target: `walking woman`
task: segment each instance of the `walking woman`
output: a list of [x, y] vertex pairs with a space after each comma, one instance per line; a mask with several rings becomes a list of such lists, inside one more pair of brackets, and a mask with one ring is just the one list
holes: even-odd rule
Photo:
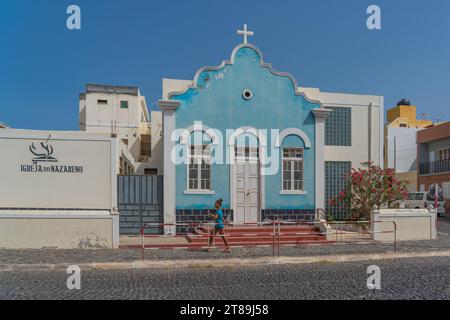
[[229, 245], [227, 240], [225, 236], [224, 229], [225, 225], [224, 224], [223, 212], [221, 208], [223, 201], [224, 200], [220, 199], [215, 202], [215, 205], [216, 213], [212, 215], [215, 221], [215, 225], [213, 231], [212, 229], [211, 234], [209, 240], [209, 247], [213, 246], [212, 245], [213, 239], [217, 233], [219, 233], [224, 242], [225, 246], [225, 251], [223, 252], [229, 253], [230, 251]]

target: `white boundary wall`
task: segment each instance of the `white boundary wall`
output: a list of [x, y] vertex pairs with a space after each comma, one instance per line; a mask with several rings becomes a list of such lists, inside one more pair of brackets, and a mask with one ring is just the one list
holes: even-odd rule
[[40, 131], [7, 129], [0, 131], [0, 150], [2, 150], [0, 161], [0, 248], [113, 248], [118, 247], [119, 235], [117, 204], [117, 164], [118, 145], [115, 139], [106, 134], [78, 132]]
[[386, 242], [390, 242], [394, 241], [394, 226], [393, 222], [395, 222], [397, 227], [396, 240], [398, 241], [421, 240], [429, 240], [436, 239], [436, 214], [435, 210], [419, 209], [382, 209], [380, 210], [375, 210], [372, 214], [372, 221], [376, 221], [372, 224], [373, 238], [374, 240]]

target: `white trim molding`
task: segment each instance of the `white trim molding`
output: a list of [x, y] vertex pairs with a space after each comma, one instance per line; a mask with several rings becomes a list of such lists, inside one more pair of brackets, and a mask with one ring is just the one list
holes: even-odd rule
[[[176, 111], [181, 102], [177, 101], [159, 100], [158, 104], [163, 112], [163, 131], [164, 135], [163, 144], [164, 152], [163, 150], [164, 178], [164, 198], [163, 202], [164, 218], [164, 224], [176, 224], [176, 168], [174, 163], [171, 158], [171, 154], [175, 147], [175, 143], [172, 138], [172, 133], [176, 130], [175, 115]], [[174, 235], [176, 232], [175, 226], [164, 226], [164, 234]]]
[[323, 121], [331, 114], [332, 110], [331, 109], [319, 108], [315, 108], [317, 109], [313, 109], [312, 111], [317, 121], [318, 120], [323, 120]]
[[[281, 157], [280, 166], [280, 185], [281, 189], [279, 192], [280, 195], [305, 195], [308, 193], [305, 189], [305, 169], [304, 171], [305, 165], [305, 148], [293, 148], [302, 150], [302, 154], [301, 158], [284, 157], [284, 149], [280, 147], [281, 148], [280, 153]], [[284, 161], [297, 161], [301, 161], [302, 165], [302, 169], [303, 177], [302, 176], [303, 183], [301, 190], [294, 190], [295, 185], [294, 176], [294, 166], [291, 162], [291, 166], [292, 170], [291, 175], [291, 190], [287, 190], [283, 189], [284, 187]], [[289, 150], [290, 148], [286, 148]]]
[[[265, 175], [262, 174], [261, 157], [266, 154], [263, 145], [267, 145], [266, 140], [265, 134], [260, 134], [259, 130], [253, 127], [248, 126], [244, 126], [237, 129], [229, 136], [227, 142], [228, 146], [228, 150], [230, 175], [230, 208], [236, 212], [235, 203], [236, 177], [235, 162], [236, 164], [235, 150], [234, 150], [237, 138], [242, 134], [251, 134], [255, 136], [258, 140], [258, 149], [259, 157], [258, 159], [259, 163], [258, 167], [259, 179], [259, 212], [263, 209], [265, 209]], [[258, 219], [261, 218], [259, 213]]]
[[[220, 138], [217, 133], [213, 130], [206, 126], [201, 123], [194, 123], [194, 124], [184, 129], [184, 132], [181, 134], [179, 142], [180, 145], [187, 145], [188, 147], [185, 152], [187, 152], [186, 160], [188, 160], [186, 164], [187, 167], [186, 172], [186, 189], [183, 194], [215, 194], [215, 191], [211, 190], [201, 190], [189, 189], [189, 178], [190, 154], [190, 134], [197, 132], [201, 132], [207, 135], [211, 140], [210, 145], [220, 146]], [[210, 160], [210, 187], [212, 188], [212, 163]], [[212, 152], [212, 150], [209, 151]]]
[[384, 142], [385, 144], [384, 137], [384, 97], [380, 97], [379, 106], [379, 137], [380, 141], [379, 146], [379, 156], [380, 166], [383, 170], [384, 168]]
[[220, 138], [217, 134], [216, 131], [211, 129], [200, 122], [199, 124], [195, 123], [184, 129], [184, 132], [180, 135], [180, 139], [179, 144], [188, 144], [190, 135], [194, 132], [202, 132], [204, 133], [210, 138], [213, 145], [219, 145], [220, 143]]
[[308, 193], [307, 191], [297, 190], [299, 191], [289, 190], [280, 190], [279, 193], [281, 195], [307, 195]]
[[172, 100], [164, 100], [160, 99], [159, 101], [158, 99], [158, 105], [163, 112], [166, 111], [171, 111], [175, 112], [178, 108], [180, 105], [180, 101]]
[[[311, 148], [311, 142], [309, 138], [306, 133], [302, 130], [298, 128], [285, 128], [280, 134], [277, 138], [276, 142], [275, 143], [275, 147], [280, 148], [283, 140], [288, 136], [291, 135], [295, 135], [302, 139], [304, 143], [304, 148]], [[317, 110], [321, 110], [319, 109], [314, 109]]]
[[307, 101], [313, 103], [319, 104], [321, 109], [323, 107], [320, 101], [310, 99], [306, 96], [304, 92], [300, 92], [298, 89], [298, 84], [296, 80], [290, 73], [284, 72], [279, 72], [274, 69], [270, 63], [265, 63], [263, 57], [261, 50], [257, 47], [252, 44], [247, 44], [243, 43], [235, 47], [232, 52], [230, 60], [224, 60], [220, 65], [216, 66], [208, 66], [198, 69], [194, 77], [193, 83], [180, 91], [175, 91], [169, 92], [167, 96], [170, 100], [171, 96], [184, 94], [186, 92], [190, 89], [198, 89], [198, 81], [201, 74], [206, 71], [217, 71], [223, 69], [227, 65], [233, 65], [235, 60], [236, 55], [239, 50], [243, 48], [248, 48], [253, 49], [257, 53], [260, 58], [260, 66], [269, 70], [273, 75], [288, 78], [293, 84], [294, 91], [294, 95], [301, 96]]
[[189, 195], [214, 195], [217, 193], [213, 190], [184, 190], [184, 194]]
[[331, 114], [332, 110], [328, 109], [317, 108], [312, 111], [315, 117], [315, 144], [316, 148], [315, 171], [315, 204], [316, 210], [325, 208], [325, 144], [325, 121], [327, 117]]

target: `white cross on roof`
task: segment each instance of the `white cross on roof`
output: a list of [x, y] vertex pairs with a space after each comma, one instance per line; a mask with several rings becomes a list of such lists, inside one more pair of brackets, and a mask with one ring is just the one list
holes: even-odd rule
[[252, 31], [248, 31], [247, 28], [247, 24], [244, 24], [244, 30], [238, 30], [237, 33], [239, 35], [243, 35], [244, 37], [244, 44], [247, 44], [248, 42], [248, 36], [253, 36], [254, 34], [254, 32]]

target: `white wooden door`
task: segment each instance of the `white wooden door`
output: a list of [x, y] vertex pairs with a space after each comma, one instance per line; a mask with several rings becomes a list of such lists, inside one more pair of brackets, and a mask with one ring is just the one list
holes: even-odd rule
[[243, 153], [237, 152], [237, 158], [235, 164], [235, 179], [236, 183], [235, 196], [236, 201], [234, 222], [238, 224], [251, 223], [258, 222], [259, 204], [259, 174], [257, 156], [257, 152], [253, 153], [248, 151]]

